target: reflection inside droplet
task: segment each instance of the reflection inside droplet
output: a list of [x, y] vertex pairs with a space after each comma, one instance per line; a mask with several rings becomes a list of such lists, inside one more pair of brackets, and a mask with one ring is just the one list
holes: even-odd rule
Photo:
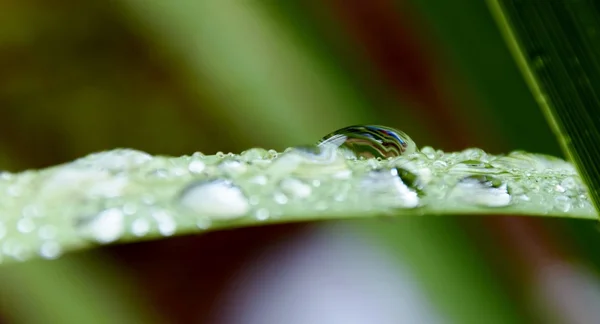
[[327, 135], [319, 142], [318, 146], [326, 146], [331, 145], [343, 150], [346, 157], [353, 158], [383, 158], [396, 157], [405, 154], [410, 154], [416, 152], [416, 144], [412, 141], [408, 135], [401, 131], [389, 127], [374, 125], [356, 125], [340, 129], [332, 133]]

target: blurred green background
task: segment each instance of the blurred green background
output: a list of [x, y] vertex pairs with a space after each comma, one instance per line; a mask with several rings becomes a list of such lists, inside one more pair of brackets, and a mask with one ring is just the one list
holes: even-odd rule
[[[406, 131], [421, 146], [432, 146], [449, 152], [475, 146], [492, 153], [505, 153], [516, 149], [562, 156], [555, 138], [525, 84], [483, 1], [476, 0], [368, 1], [201, 1], [123, 0], [117, 1], [3, 0], [0, 9], [0, 169], [14, 171], [60, 164], [95, 151], [126, 147], [163, 155], [241, 151], [254, 146], [282, 150], [289, 146], [312, 143], [333, 130], [353, 124], [382, 124]], [[88, 315], [101, 323], [132, 322], [139, 312], [159, 323], [282, 323], [275, 314], [289, 308], [282, 316], [301, 318], [302, 310], [310, 309], [324, 323], [360, 323], [358, 314], [380, 314], [379, 323], [600, 323], [597, 305], [600, 301], [598, 234], [592, 222], [507, 217], [431, 217], [324, 224], [286, 225], [237, 230], [106, 248], [56, 261], [35, 263], [35, 272], [12, 268], [0, 270], [1, 313], [7, 322], [43, 322], [53, 317], [56, 321], [78, 323]], [[323, 284], [310, 294], [302, 293], [319, 275], [305, 278], [291, 271], [260, 280], [253, 274], [272, 262], [276, 269], [302, 269], [313, 261], [322, 272]], [[311, 306], [302, 302], [329, 293], [343, 307]], [[327, 285], [336, 279], [335, 273], [366, 264], [375, 266], [341, 278], [340, 289]], [[119, 311], [97, 311], [129, 299], [139, 299], [140, 306], [122, 306]], [[269, 282], [307, 282], [284, 290], [271, 290]], [[388, 314], [388, 310], [418, 299], [420, 307], [408, 307], [405, 312]], [[390, 281], [387, 290], [361, 290]], [[18, 298], [19, 287], [25, 287], [32, 298]], [[268, 302], [287, 296], [295, 301], [288, 304]], [[325, 256], [305, 257], [325, 248]], [[261, 305], [246, 302], [254, 298], [265, 299]], [[91, 311], [68, 315], [71, 308]], [[319, 267], [320, 258], [336, 261]], [[364, 309], [344, 300], [353, 297]], [[39, 318], [30, 317], [30, 309], [37, 309]], [[403, 290], [405, 297], [386, 293]], [[382, 268], [394, 275], [377, 275]], [[378, 307], [364, 306], [376, 299]], [[52, 299], [57, 306], [43, 308]], [[357, 246], [370, 247], [358, 254]], [[250, 316], [247, 307], [258, 313]]]

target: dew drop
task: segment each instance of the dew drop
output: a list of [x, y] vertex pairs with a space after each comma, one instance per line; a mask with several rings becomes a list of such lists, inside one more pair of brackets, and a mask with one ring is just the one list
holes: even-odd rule
[[226, 220], [235, 219], [246, 215], [250, 209], [250, 204], [246, 196], [241, 189], [229, 180], [222, 179], [194, 182], [184, 189], [178, 200], [182, 206], [201, 216], [209, 217], [215, 220]]
[[127, 215], [134, 215], [138, 210], [138, 206], [134, 203], [125, 203], [122, 209], [124, 214]]
[[257, 210], [255, 216], [257, 220], [262, 221], [266, 220], [269, 218], [270, 214], [268, 209], [264, 208], [261, 208]]
[[575, 190], [578, 188], [578, 184], [574, 177], [567, 177], [562, 180], [560, 185], [567, 190]]
[[22, 233], [29, 233], [35, 230], [35, 224], [32, 219], [28, 218], [21, 218], [17, 223], [17, 230]]
[[99, 170], [105, 170], [113, 172], [117, 172], [129, 170], [139, 166], [153, 159], [153, 157], [149, 154], [145, 152], [129, 149], [118, 149], [116, 150], [94, 153], [73, 162], [76, 165], [80, 165], [93, 168]]
[[196, 174], [200, 173], [204, 170], [206, 166], [205, 163], [199, 160], [193, 160], [195, 161], [191, 161], [188, 165], [188, 170], [192, 173]]
[[240, 155], [242, 159], [248, 162], [253, 162], [253, 161], [266, 159], [269, 157], [269, 153], [267, 150], [260, 148], [253, 148], [242, 152]]
[[206, 218], [199, 218], [196, 223], [196, 226], [200, 229], [205, 230], [209, 228], [210, 228], [211, 223], [210, 219]]
[[554, 207], [558, 210], [564, 212], [568, 212], [572, 207], [572, 203], [570, 198], [564, 195], [559, 195], [554, 198]]
[[119, 208], [109, 208], [100, 212], [95, 216], [82, 219], [76, 225], [80, 231], [84, 236], [89, 237], [101, 243], [107, 243], [112, 242], [120, 238], [124, 231], [124, 214]]
[[398, 170], [395, 168], [391, 169], [380, 169], [369, 172], [362, 180], [360, 184], [365, 200], [372, 203], [381, 204], [398, 208], [413, 208], [418, 206], [419, 200], [417, 192], [406, 185], [398, 174]]
[[401, 155], [414, 153], [416, 150], [416, 144], [403, 132], [389, 127], [373, 125], [356, 125], [340, 129], [323, 137], [318, 145], [323, 146], [331, 145], [342, 150], [347, 158], [383, 158], [396, 157]]
[[509, 205], [511, 200], [511, 197], [508, 191], [507, 183], [499, 179], [492, 176], [486, 176], [478, 175], [476, 176], [468, 176], [459, 181], [449, 195], [451, 199], [457, 199], [471, 204], [488, 207], [503, 207]]
[[234, 176], [238, 175], [243, 174], [247, 171], [248, 167], [248, 165], [244, 162], [243, 162], [236, 160], [231, 159], [227, 159], [219, 163], [218, 167], [219, 169], [227, 174]]
[[289, 148], [274, 161], [269, 168], [269, 173], [273, 178], [280, 179], [291, 174], [305, 178], [314, 178], [325, 174], [329, 175], [347, 171], [348, 167], [345, 157], [334, 146], [328, 145], [323, 146], [300, 146]]
[[167, 211], [163, 210], [160, 210], [152, 212], [152, 216], [157, 223], [159, 232], [164, 236], [170, 236], [174, 234], [176, 229], [176, 224], [172, 216]]
[[288, 203], [288, 197], [284, 194], [280, 192], [276, 192], [275, 194], [274, 192], [273, 198], [274, 200], [277, 204], [284, 205]]
[[147, 235], [150, 229], [150, 224], [147, 219], [143, 218], [138, 218], [133, 221], [131, 226], [131, 230], [134, 235], [138, 237], [142, 237], [146, 235]]
[[282, 191], [288, 195], [292, 197], [300, 199], [309, 197], [312, 192], [311, 186], [307, 184], [302, 181], [295, 178], [286, 178], [280, 181], [279, 187]]
[[40, 256], [46, 259], [55, 259], [59, 257], [61, 253], [61, 248], [59, 244], [55, 241], [46, 241], [41, 245], [39, 253], [40, 253]]

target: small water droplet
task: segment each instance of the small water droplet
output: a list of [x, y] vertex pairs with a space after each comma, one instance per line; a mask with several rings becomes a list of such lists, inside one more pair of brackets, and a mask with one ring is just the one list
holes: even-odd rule
[[427, 147], [423, 147], [420, 151], [420, 153], [424, 154], [429, 160], [434, 160], [436, 157], [436, 153], [434, 149], [432, 147], [426, 146]]
[[211, 223], [210, 219], [202, 217], [201, 217], [197, 219], [196, 226], [200, 229], [205, 230], [211, 227]]
[[555, 185], [554, 189], [555, 191], [560, 193], [564, 193], [566, 190], [562, 185], [558, 184], [556, 185]]
[[170, 236], [174, 234], [176, 229], [176, 224], [173, 218], [170, 213], [164, 210], [152, 211], [152, 216], [157, 223], [159, 232], [164, 236]]
[[153, 158], [150, 154], [140, 151], [129, 149], [116, 149], [116, 150], [94, 153], [73, 162], [76, 165], [80, 165], [92, 168], [98, 170], [105, 170], [113, 172], [119, 172], [129, 170], [137, 167], [153, 159]]
[[243, 174], [247, 171], [248, 167], [248, 165], [244, 162], [232, 159], [227, 159], [218, 164], [218, 168], [222, 171], [229, 175], [233, 176], [237, 176], [238, 175]]
[[579, 186], [577, 182], [574, 177], [567, 177], [562, 180], [560, 185], [567, 190], [574, 190], [578, 189]]
[[490, 207], [503, 207], [509, 205], [511, 200], [511, 197], [508, 191], [507, 183], [499, 179], [492, 176], [477, 175], [475, 176], [469, 176], [464, 178], [458, 182], [450, 194], [450, 198], [459, 200], [476, 205]]
[[333, 146], [338, 148], [343, 151], [347, 158], [381, 158], [396, 157], [401, 155], [414, 153], [416, 150], [416, 144], [403, 132], [389, 127], [373, 125], [356, 125], [340, 129], [327, 135], [319, 142], [318, 146]]
[[220, 179], [215, 180], [194, 182], [183, 190], [179, 198], [181, 205], [199, 215], [218, 220], [226, 220], [235, 219], [246, 215], [250, 209], [250, 204], [246, 196], [239, 187], [228, 180]]
[[203, 172], [206, 167], [205, 163], [199, 160], [192, 160], [188, 165], [188, 170], [192, 173], [197, 174]]
[[572, 203], [570, 198], [564, 195], [557, 195], [554, 199], [554, 207], [558, 210], [559, 210], [563, 212], [568, 212], [572, 207]]
[[46, 241], [41, 245], [39, 253], [40, 253], [40, 256], [46, 259], [55, 259], [59, 257], [61, 253], [61, 248], [59, 244], [55, 241]]
[[311, 186], [295, 178], [286, 178], [281, 181], [279, 185], [280, 189], [289, 196], [300, 199], [305, 198], [310, 196], [312, 192]]
[[288, 203], [288, 197], [284, 194], [280, 192], [276, 192], [273, 196], [275, 202], [281, 205], [284, 205]]
[[148, 220], [144, 218], [138, 218], [133, 221], [131, 227], [131, 231], [135, 236], [140, 237], [147, 235], [150, 229], [150, 224]]
[[17, 228], [19, 232], [24, 233], [29, 233], [35, 230], [35, 224], [33, 220], [29, 218], [21, 218], [17, 223]]
[[443, 169], [447, 167], [448, 166], [446, 162], [445, 161], [437, 160], [432, 163], [432, 166], [437, 169]]
[[496, 168], [491, 164], [483, 161], [470, 159], [471, 160], [465, 160], [458, 162], [451, 167], [450, 172], [455, 173], [474, 174], [472, 173], [481, 174], [491, 174], [503, 172], [501, 168]]
[[269, 153], [267, 150], [260, 148], [253, 148], [242, 152], [240, 155], [242, 159], [248, 162], [252, 162], [258, 160], [268, 159], [269, 157]]
[[137, 204], [133, 203], [129, 202], [131, 203], [126, 203], [124, 204], [122, 209], [124, 214], [127, 215], [134, 215], [138, 210], [138, 208]]
[[257, 220], [262, 221], [266, 220], [269, 218], [270, 214], [268, 209], [264, 208], [261, 208], [257, 210], [255, 216]]
[[101, 243], [107, 243], [112, 242], [120, 238], [124, 231], [124, 215], [120, 208], [110, 208], [102, 211], [92, 217], [80, 219], [76, 225], [82, 234], [87, 237], [90, 237]]

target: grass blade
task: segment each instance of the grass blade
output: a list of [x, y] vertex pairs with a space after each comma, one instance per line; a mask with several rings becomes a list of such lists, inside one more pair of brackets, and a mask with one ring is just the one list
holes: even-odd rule
[[600, 207], [600, 168], [597, 162], [600, 157], [600, 133], [598, 116], [600, 116], [600, 98], [597, 91], [600, 87], [600, 48], [597, 44], [600, 36], [600, 7], [594, 1], [540, 1], [494, 0], [489, 2], [492, 11], [526, 78], [535, 97], [553, 128], [565, 152], [575, 164], [587, 185], [596, 208]]

